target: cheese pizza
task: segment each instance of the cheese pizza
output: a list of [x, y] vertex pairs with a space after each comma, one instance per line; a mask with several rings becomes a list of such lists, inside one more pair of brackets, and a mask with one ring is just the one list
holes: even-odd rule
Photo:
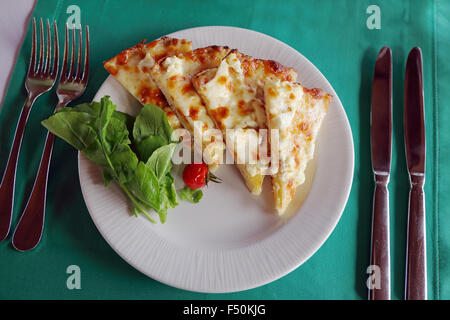
[[196, 74], [207, 69], [218, 67], [222, 60], [229, 51], [228, 47], [213, 46], [201, 48], [189, 52], [173, 55], [162, 59], [152, 67], [151, 73], [152, 77], [163, 93], [169, 104], [175, 112], [182, 125], [187, 129], [194, 138], [194, 147], [203, 157], [204, 162], [214, 171], [222, 161], [224, 148], [221, 136], [211, 134], [211, 130], [216, 128], [214, 122], [209, 115], [201, 98], [197, 93], [194, 88], [191, 81]]
[[226, 146], [234, 158], [236, 165], [241, 173], [250, 192], [257, 195], [261, 193], [263, 180], [269, 165], [267, 137], [267, 130], [259, 130], [266, 129], [266, 118], [263, 100], [263, 88], [264, 80], [268, 77], [277, 77], [290, 80], [296, 76], [295, 71], [289, 68], [285, 68], [273, 61], [256, 59], [242, 54], [233, 49], [224, 59], [218, 68], [207, 70], [197, 75], [192, 81], [197, 91], [205, 102], [209, 114], [226, 137]]
[[[296, 187], [305, 182], [305, 171], [308, 161], [312, 159], [319, 130], [327, 111], [328, 104], [331, 100], [331, 96], [321, 89], [307, 89], [297, 83], [275, 79], [268, 79], [265, 83], [264, 92], [265, 104], [269, 130], [275, 129], [278, 135], [278, 151], [276, 155], [272, 154], [272, 166], [276, 169], [272, 174], [272, 179], [275, 207], [279, 214], [284, 213], [295, 194]], [[270, 130], [269, 140], [273, 141], [273, 135]]]
[[136, 98], [143, 104], [150, 103], [157, 105], [165, 112], [169, 122], [174, 129], [182, 127], [176, 115], [170, 107], [161, 91], [151, 77], [150, 72], [151, 67], [159, 60], [167, 56], [191, 51], [191, 42], [183, 39], [179, 39], [165, 37], [145, 44], [145, 40], [134, 46], [121, 52], [120, 54], [104, 62], [105, 69], [116, 79]]

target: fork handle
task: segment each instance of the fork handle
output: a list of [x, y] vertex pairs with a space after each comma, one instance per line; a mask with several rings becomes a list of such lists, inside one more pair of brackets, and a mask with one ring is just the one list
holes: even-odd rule
[[389, 193], [387, 187], [389, 180], [389, 175], [383, 175], [375, 174], [375, 186], [373, 204], [372, 229], [371, 250], [371, 260], [370, 265], [374, 270], [373, 278], [375, 283], [371, 283], [369, 287], [369, 300], [390, 300], [390, 255], [389, 232]]
[[14, 194], [17, 162], [25, 127], [34, 99], [29, 97], [28, 97], [22, 109], [16, 129], [13, 144], [9, 156], [7, 164], [0, 187], [0, 241], [4, 240], [7, 236], [9, 232], [11, 223], [14, 199]]
[[12, 240], [12, 244], [18, 251], [27, 251], [33, 249], [39, 242], [41, 238], [44, 224], [45, 214], [48, 173], [55, 136], [48, 131], [39, 168], [31, 193], [24, 211], [14, 232]]

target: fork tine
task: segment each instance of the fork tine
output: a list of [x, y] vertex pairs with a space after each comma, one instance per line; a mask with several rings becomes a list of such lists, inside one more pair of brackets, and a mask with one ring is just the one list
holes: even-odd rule
[[54, 43], [53, 66], [50, 76], [55, 79], [58, 71], [59, 65], [59, 49], [58, 32], [57, 27], [56, 20], [54, 20]]
[[50, 26], [49, 19], [47, 19], [47, 46], [45, 63], [43, 68], [43, 72], [46, 76], [49, 74], [51, 53], [51, 39]]
[[61, 73], [61, 78], [62, 80], [66, 79], [67, 64], [68, 58], [68, 25], [66, 22], [65, 31], [65, 39], [64, 50], [63, 65]]
[[82, 29], [80, 25], [78, 36], [78, 56], [77, 61], [78, 59], [77, 68], [77, 73], [75, 77], [76, 80], [80, 80], [81, 76], [82, 68], [81, 64], [82, 56]]
[[75, 76], [74, 72], [75, 70], [75, 60], [74, 62], [75, 56], [75, 48], [76, 44], [75, 33], [75, 28], [73, 28], [72, 31], [72, 37], [71, 56], [71, 65], [69, 73], [70, 74], [66, 77], [70, 80], [73, 76]]
[[37, 73], [40, 75], [43, 69], [44, 59], [44, 41], [45, 43], [43, 27], [43, 21], [41, 17], [40, 19], [40, 47], [39, 56], [40, 54], [39, 60]]
[[90, 52], [89, 45], [89, 29], [88, 25], [86, 25], [85, 30], [85, 41], [86, 45], [85, 50], [85, 57], [83, 74], [82, 78], [82, 82], [86, 85], [88, 80], [89, 74], [89, 50]]
[[35, 70], [36, 58], [36, 20], [33, 16], [32, 25], [32, 42], [31, 55], [30, 62], [28, 70], [28, 75], [34, 74]]

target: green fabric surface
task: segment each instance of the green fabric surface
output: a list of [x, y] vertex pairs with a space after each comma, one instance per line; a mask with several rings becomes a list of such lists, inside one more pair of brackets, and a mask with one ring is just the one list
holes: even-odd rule
[[[421, 46], [423, 55], [427, 150], [427, 178], [425, 187], [427, 218], [428, 288], [429, 299], [450, 299], [450, 207], [445, 197], [450, 191], [450, 180], [447, 170], [450, 166], [450, 151], [446, 146], [450, 141], [450, 135], [445, 124], [450, 114], [444, 103], [450, 100], [450, 68], [446, 60], [450, 47], [450, 2], [445, 0], [425, 1], [381, 1], [377, 0], [345, 1], [266, 1], [228, 0], [214, 1], [194, 0], [114, 1], [60, 1], [38, 1], [32, 16], [57, 19], [62, 46], [64, 25], [69, 15], [65, 12], [68, 6], [76, 3], [81, 9], [81, 24], [89, 24], [91, 33], [91, 75], [88, 89], [78, 103], [91, 100], [107, 75], [101, 62], [144, 39], [151, 40], [178, 30], [199, 26], [222, 25], [243, 27], [270, 35], [288, 44], [304, 55], [324, 74], [336, 91], [345, 109], [352, 129], [355, 148], [355, 167], [354, 180], [347, 206], [335, 230], [314, 256], [290, 274], [274, 282], [255, 289], [229, 294], [200, 294], [172, 288], [149, 278], [131, 267], [111, 249], [93, 224], [83, 200], [78, 177], [76, 151], [58, 138], [55, 144], [49, 178], [46, 222], [42, 240], [37, 248], [27, 253], [19, 253], [11, 247], [11, 234], [0, 245], [0, 298], [5, 299], [367, 299], [366, 270], [369, 263], [370, 231], [373, 187], [370, 154], [370, 125], [369, 120], [372, 76], [377, 52], [383, 45], [391, 46], [393, 54], [393, 143], [392, 173], [390, 186], [392, 299], [402, 299], [404, 290], [406, 230], [409, 185], [405, 161], [403, 135], [403, 82], [407, 54], [413, 46]], [[40, 159], [46, 132], [39, 122], [49, 116], [58, 100], [52, 90], [37, 100], [30, 114], [19, 159], [12, 226], [13, 230], [25, 205]], [[31, 40], [30, 26], [17, 60], [0, 114], [0, 173], [5, 168], [19, 114], [26, 97], [24, 79], [28, 65]], [[68, 265], [78, 265], [81, 270], [81, 290], [69, 290], [66, 286]], [[366, 7], [375, 4], [381, 8], [381, 29], [368, 30]]]

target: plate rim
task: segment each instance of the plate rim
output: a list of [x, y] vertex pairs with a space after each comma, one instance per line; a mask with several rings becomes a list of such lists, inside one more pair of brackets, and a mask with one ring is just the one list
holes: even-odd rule
[[[271, 41], [275, 41], [279, 45], [284, 46], [294, 51], [309, 63], [316, 73], [323, 77], [333, 91], [333, 99], [337, 99], [338, 104], [342, 109], [345, 116], [345, 130], [348, 134], [348, 138], [349, 146], [351, 151], [349, 161], [350, 172], [348, 173], [347, 180], [345, 184], [345, 196], [342, 196], [339, 208], [339, 214], [326, 234], [322, 236], [313, 250], [309, 250], [308, 254], [301, 259], [297, 259], [291, 266], [278, 271], [276, 275], [258, 282], [258, 284], [241, 284], [240, 286], [234, 285], [235, 289], [229, 289], [221, 290], [216, 288], [209, 290], [200, 290], [190, 287], [183, 286], [151, 274], [126, 257], [110, 240], [108, 236], [102, 230], [90, 204], [86, 200], [85, 190], [83, 186], [81, 171], [81, 152], [77, 152], [78, 171], [80, 186], [82, 191], [83, 199], [93, 222], [97, 229], [108, 244], [124, 261], [137, 270], [152, 279], [169, 286], [187, 291], [205, 293], [228, 293], [244, 291], [262, 286], [277, 280], [292, 272], [312, 257], [323, 245], [328, 239], [341, 219], [349, 198], [354, 179], [355, 161], [355, 156], [353, 134], [347, 114], [337, 94], [329, 81], [312, 62], [295, 49], [287, 44], [269, 35], [249, 29], [231, 26], [221, 26], [214, 25], [208, 26], [195, 27], [179, 30], [163, 36], [171, 37], [180, 32], [191, 32], [195, 30], [226, 29], [235, 29], [242, 30], [246, 32], [254, 33], [266, 38]], [[109, 74], [95, 94], [93, 100], [94, 101], [101, 90], [113, 77]]]

